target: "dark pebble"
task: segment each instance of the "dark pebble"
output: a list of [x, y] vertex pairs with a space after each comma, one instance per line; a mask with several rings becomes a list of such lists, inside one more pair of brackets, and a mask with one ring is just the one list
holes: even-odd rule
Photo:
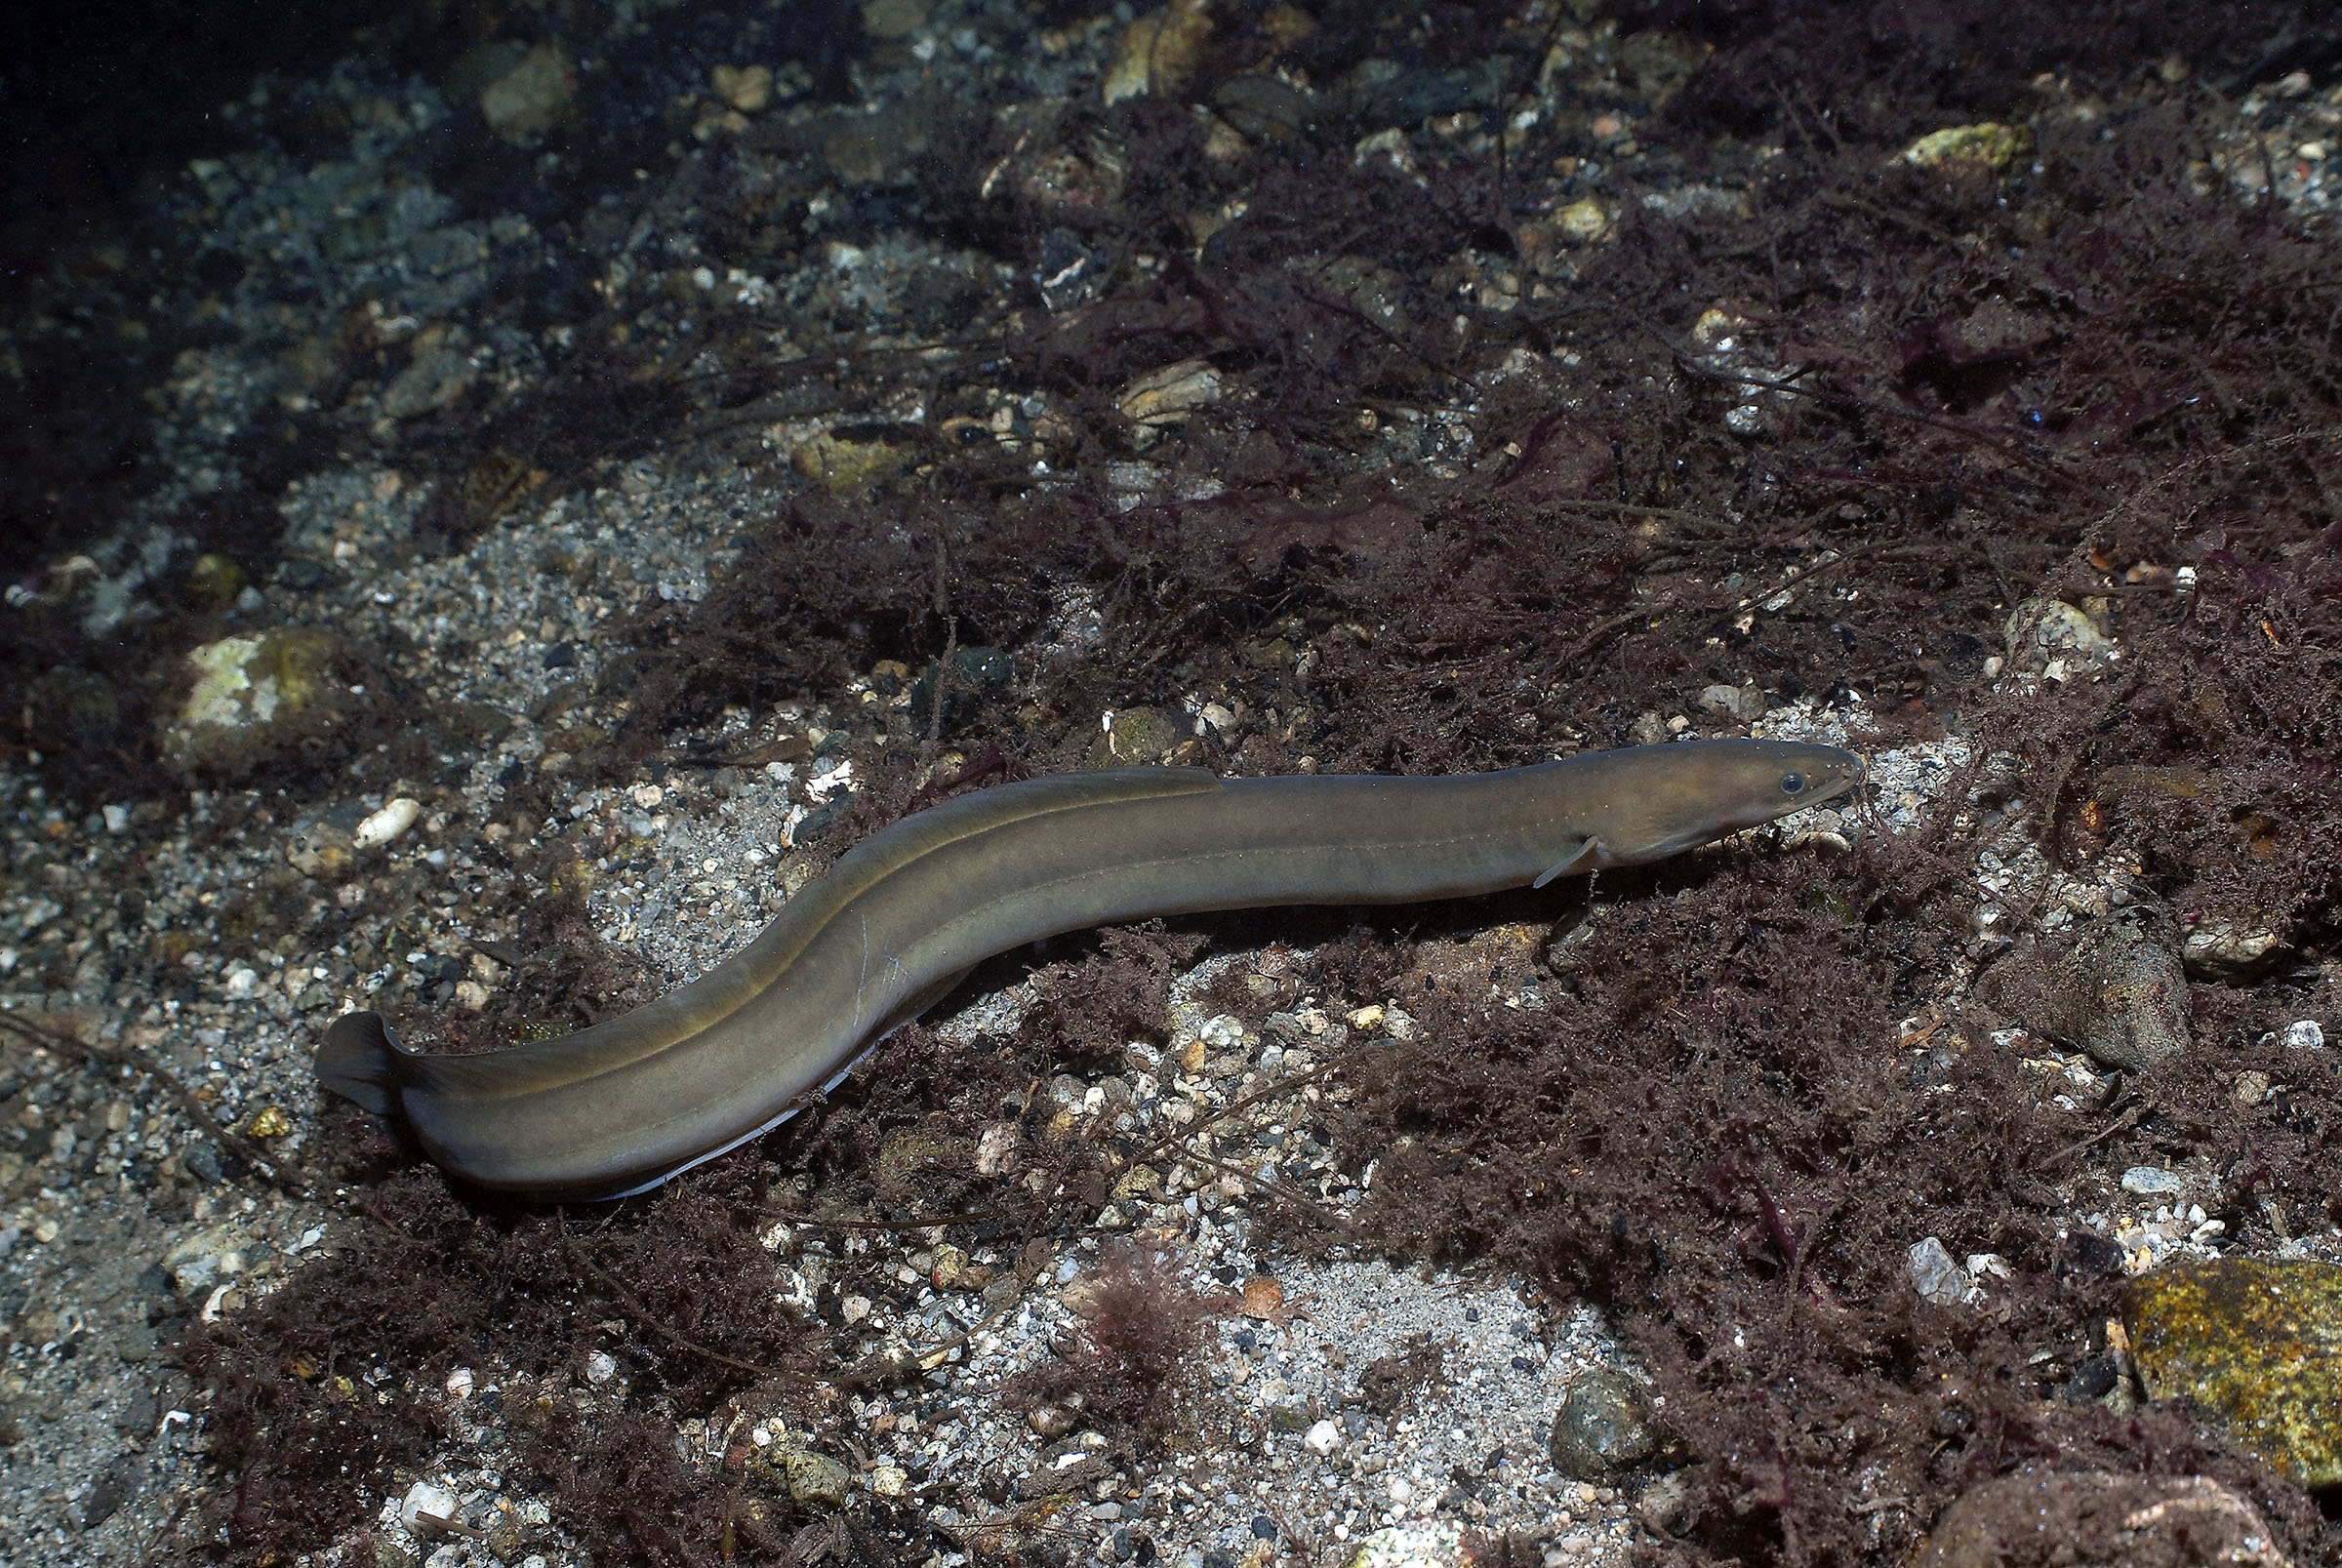
[[565, 642], [551, 645], [545, 649], [543, 658], [543, 667], [548, 670], [572, 667], [577, 663], [575, 645]]
[[154, 1388], [141, 1385], [133, 1388], [115, 1415], [116, 1429], [126, 1435], [143, 1438], [152, 1432], [159, 1421], [161, 1412], [159, 1398]]
[[811, 813], [799, 823], [792, 836], [799, 843], [819, 836], [828, 830], [835, 823], [850, 799], [850, 793], [841, 792], [826, 804]]
[[94, 1528], [114, 1514], [137, 1491], [138, 1462], [134, 1456], [125, 1455], [115, 1460], [97, 1477], [83, 1503], [83, 1523], [85, 1528]]
[[462, 962], [450, 956], [438, 954], [426, 954], [413, 963], [413, 970], [427, 983], [452, 985], [463, 977], [464, 970]]
[[1236, 1568], [1236, 1557], [1232, 1553], [1223, 1549], [1213, 1549], [1205, 1552], [1203, 1556], [1203, 1568]]
[[1275, 1522], [1266, 1515], [1256, 1515], [1251, 1522], [1252, 1533], [1259, 1540], [1272, 1542], [1277, 1539], [1279, 1533]]
[[190, 1142], [182, 1151], [179, 1164], [192, 1177], [207, 1184], [216, 1184], [222, 1179], [219, 1153], [213, 1145], [203, 1139]]
[[2116, 1387], [2120, 1374], [2113, 1356], [2103, 1354], [2086, 1359], [2077, 1367], [2065, 1386], [2064, 1394], [2069, 1401], [2083, 1402], [2103, 1397]]

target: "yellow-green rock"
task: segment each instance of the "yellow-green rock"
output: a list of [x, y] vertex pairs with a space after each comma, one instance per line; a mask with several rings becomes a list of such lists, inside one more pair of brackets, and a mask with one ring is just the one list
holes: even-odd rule
[[578, 82], [577, 70], [559, 42], [547, 40], [529, 49], [505, 73], [481, 90], [478, 102], [483, 117], [492, 133], [511, 142], [529, 142], [550, 131], [570, 113]]
[[877, 1180], [882, 1188], [901, 1189], [914, 1185], [922, 1174], [932, 1170], [963, 1175], [973, 1169], [975, 1145], [972, 1139], [919, 1128], [906, 1128], [892, 1133], [883, 1141], [876, 1163]]
[[234, 602], [246, 584], [245, 573], [232, 559], [216, 553], [206, 553], [197, 559], [190, 571], [188, 582], [189, 591], [196, 600], [208, 608], [223, 609]]
[[177, 713], [164, 726], [159, 740], [164, 756], [189, 775], [241, 778], [332, 727], [347, 707], [348, 693], [329, 676], [340, 643], [332, 634], [312, 628], [281, 628], [226, 638], [196, 648], [186, 657], [193, 684]]
[[791, 452], [792, 463], [803, 476], [838, 496], [854, 495], [897, 473], [910, 462], [911, 453], [889, 443], [849, 441], [824, 433], [814, 436]]
[[2226, 1259], [2210, 1263], [2174, 1265], [2141, 1277], [2126, 1287], [2121, 1309], [2139, 1375], [2150, 1399], [2190, 1399], [2217, 1420], [2231, 1438], [2310, 1488], [2342, 1484], [2342, 1266], [2309, 1261], [2283, 1262]]
[[2030, 128], [1996, 122], [1981, 123], [1944, 129], [1919, 138], [1901, 155], [1905, 161], [1924, 168], [1962, 163], [1982, 165], [2002, 172], [2020, 158], [2030, 156], [2035, 145]]
[[1165, 752], [1178, 745], [1190, 733], [1175, 722], [1168, 713], [1151, 706], [1117, 710], [1092, 743], [1085, 756], [1085, 766], [1096, 768], [1157, 763]]

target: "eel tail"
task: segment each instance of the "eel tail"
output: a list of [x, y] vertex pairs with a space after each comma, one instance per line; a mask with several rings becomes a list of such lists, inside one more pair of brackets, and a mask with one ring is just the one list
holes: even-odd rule
[[395, 1112], [398, 1092], [409, 1080], [414, 1054], [401, 1046], [380, 1014], [362, 1010], [339, 1017], [329, 1027], [315, 1057], [315, 1069], [320, 1085], [376, 1114], [389, 1115]]

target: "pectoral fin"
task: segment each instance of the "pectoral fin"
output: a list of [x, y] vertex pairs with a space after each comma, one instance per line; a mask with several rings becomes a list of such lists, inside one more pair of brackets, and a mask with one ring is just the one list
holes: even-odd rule
[[1589, 873], [1598, 869], [1601, 850], [1599, 842], [1590, 835], [1578, 841], [1571, 853], [1548, 869], [1535, 880], [1532, 886], [1540, 890], [1559, 877]]

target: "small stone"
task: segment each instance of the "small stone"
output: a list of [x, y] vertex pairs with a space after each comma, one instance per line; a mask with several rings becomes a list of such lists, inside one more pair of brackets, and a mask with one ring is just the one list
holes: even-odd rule
[[1425, 1523], [1407, 1523], [1379, 1529], [1366, 1536], [1343, 1561], [1343, 1568], [1466, 1568], [1477, 1555], [1466, 1552], [1463, 1524], [1445, 1519]]
[[597, 1387], [607, 1383], [616, 1375], [618, 1365], [614, 1357], [604, 1351], [594, 1350], [587, 1354], [586, 1374], [588, 1383]]
[[2321, 1049], [2326, 1044], [2322, 1027], [2314, 1020], [2301, 1020], [2289, 1024], [2283, 1032], [2282, 1041], [2287, 1049]]
[[427, 339], [418, 338], [407, 365], [385, 384], [382, 398], [383, 413], [392, 420], [409, 420], [446, 408], [464, 394], [478, 378], [478, 369], [464, 344], [445, 335]]
[[461, 1509], [458, 1498], [448, 1489], [426, 1481], [418, 1481], [410, 1487], [399, 1506], [399, 1518], [408, 1530], [420, 1537], [432, 1540], [446, 1533], [449, 1525], [460, 1520]]
[[1184, 738], [1180, 727], [1161, 709], [1144, 706], [1114, 710], [1103, 717], [1100, 734], [1091, 742], [1084, 759], [1085, 766], [1095, 768], [1155, 763], [1167, 752], [1179, 745]]
[[819, 1504], [834, 1507], [844, 1504], [852, 1479], [852, 1472], [839, 1462], [809, 1448], [790, 1447], [785, 1460], [789, 1497], [799, 1504]]
[[1653, 1410], [1641, 1381], [1618, 1368], [1597, 1367], [1573, 1379], [1555, 1418], [1549, 1447], [1554, 1465], [1562, 1474], [1583, 1481], [1606, 1480], [1646, 1461], [1657, 1450], [1658, 1438]]
[[2313, 1261], [2276, 1262], [2232, 1258], [2214, 1262], [2174, 1264], [2133, 1280], [2123, 1293], [2122, 1316], [2142, 1385], [2151, 1400], [2189, 1399], [2223, 1425], [2231, 1438], [2311, 1488], [2342, 1484], [2342, 1266]]
[[421, 803], [412, 797], [399, 796], [360, 821], [352, 834], [352, 843], [360, 850], [380, 847], [394, 841], [410, 829], [421, 817]]
[[166, 1251], [158, 1264], [184, 1301], [201, 1303], [222, 1280], [241, 1274], [247, 1266], [247, 1250], [254, 1244], [250, 1235], [239, 1224], [228, 1222], [211, 1226], [184, 1238]]
[[2249, 979], [2281, 960], [2288, 949], [2281, 933], [2259, 920], [2212, 914], [2190, 926], [2182, 943], [2181, 955], [2188, 972], [2202, 979], [2229, 982]]
[[872, 1468], [868, 1476], [868, 1485], [873, 1494], [883, 1497], [905, 1497], [911, 1491], [908, 1471], [894, 1465], [882, 1464]]
[[2248, 1069], [2238, 1074], [2232, 1086], [2232, 1096], [2239, 1105], [2257, 1106], [2268, 1100], [2272, 1085], [2271, 1076], [2266, 1072]]
[[1727, 716], [1742, 722], [1748, 722], [1762, 716], [1766, 710], [1765, 695], [1754, 686], [1735, 686], [1716, 684], [1705, 687], [1698, 698], [1698, 705], [1707, 711]]
[[1129, 98], [1175, 95], [1193, 74], [1213, 30], [1208, 0], [1172, 0], [1165, 10], [1141, 16], [1127, 25], [1115, 45], [1113, 55], [1101, 81], [1101, 98], [1107, 107]]
[[292, 1120], [282, 1108], [271, 1105], [263, 1106], [254, 1114], [246, 1128], [248, 1134], [256, 1139], [272, 1140], [286, 1137], [292, 1130]]
[[866, 0], [860, 9], [864, 28], [872, 38], [887, 41], [897, 41], [910, 37], [928, 22], [930, 0]]
[[513, 142], [531, 142], [555, 127], [571, 110], [578, 81], [576, 68], [559, 42], [548, 40], [530, 49], [510, 69], [481, 91], [478, 102], [483, 118], [494, 135]]
[[2123, 1190], [2138, 1195], [2176, 1194], [2187, 1190], [2187, 1181], [2175, 1173], [2157, 1167], [2137, 1166], [2127, 1169], [2123, 1174], [2120, 1184]]
[[128, 830], [132, 823], [133, 807], [127, 804], [113, 803], [102, 807], [101, 814], [106, 831], [110, 834], [119, 834]]
[[1077, 1414], [1064, 1406], [1051, 1403], [1042, 1403], [1031, 1407], [1027, 1413], [1028, 1424], [1034, 1433], [1044, 1439], [1055, 1439], [1071, 1431], [1077, 1420]]
[[2061, 600], [2032, 598], [2019, 604], [2003, 624], [2010, 668], [2016, 673], [2040, 675], [2060, 680], [2089, 672], [2114, 662], [2119, 653], [2114, 644], [2081, 610]]
[[2204, 1477], [2129, 1475], [2091, 1471], [2060, 1472], [2038, 1463], [2009, 1475], [1979, 1481], [1942, 1512], [1910, 1568], [2009, 1568], [2013, 1564], [2053, 1563], [2079, 1568], [2286, 1568], [2267, 1520], [2249, 1501]]
[[1198, 409], [1219, 401], [1221, 375], [1205, 361], [1189, 358], [1148, 373], [1128, 382], [1119, 396], [1117, 404], [1125, 417], [1138, 425], [1159, 427], [1182, 423]]
[[1303, 1445], [1312, 1453], [1322, 1457], [1329, 1456], [1342, 1446], [1344, 1439], [1343, 1429], [1333, 1420], [1321, 1419], [1309, 1427], [1302, 1439]]
[[1974, 164], [1996, 171], [2005, 171], [2019, 159], [2031, 156], [2035, 142], [2031, 129], [2021, 124], [1981, 122], [1944, 129], [1921, 136], [1900, 154], [1901, 160], [1922, 168], [1963, 163]]
[[1953, 1258], [1940, 1238], [1931, 1235], [1909, 1247], [1906, 1271], [1922, 1298], [1938, 1306], [1951, 1307], [1964, 1304], [1974, 1287], [1973, 1280]]
[[992, 1269], [972, 1263], [968, 1253], [958, 1246], [947, 1244], [935, 1248], [930, 1279], [937, 1289], [949, 1291], [981, 1291], [992, 1276]]
[[734, 109], [745, 114], [758, 113], [768, 107], [772, 100], [773, 72], [766, 64], [753, 64], [744, 67], [719, 62], [710, 70], [710, 84], [715, 94]]
[[240, 965], [228, 971], [223, 987], [224, 998], [231, 1001], [249, 1000], [254, 993], [258, 979], [257, 972], [248, 966]]

